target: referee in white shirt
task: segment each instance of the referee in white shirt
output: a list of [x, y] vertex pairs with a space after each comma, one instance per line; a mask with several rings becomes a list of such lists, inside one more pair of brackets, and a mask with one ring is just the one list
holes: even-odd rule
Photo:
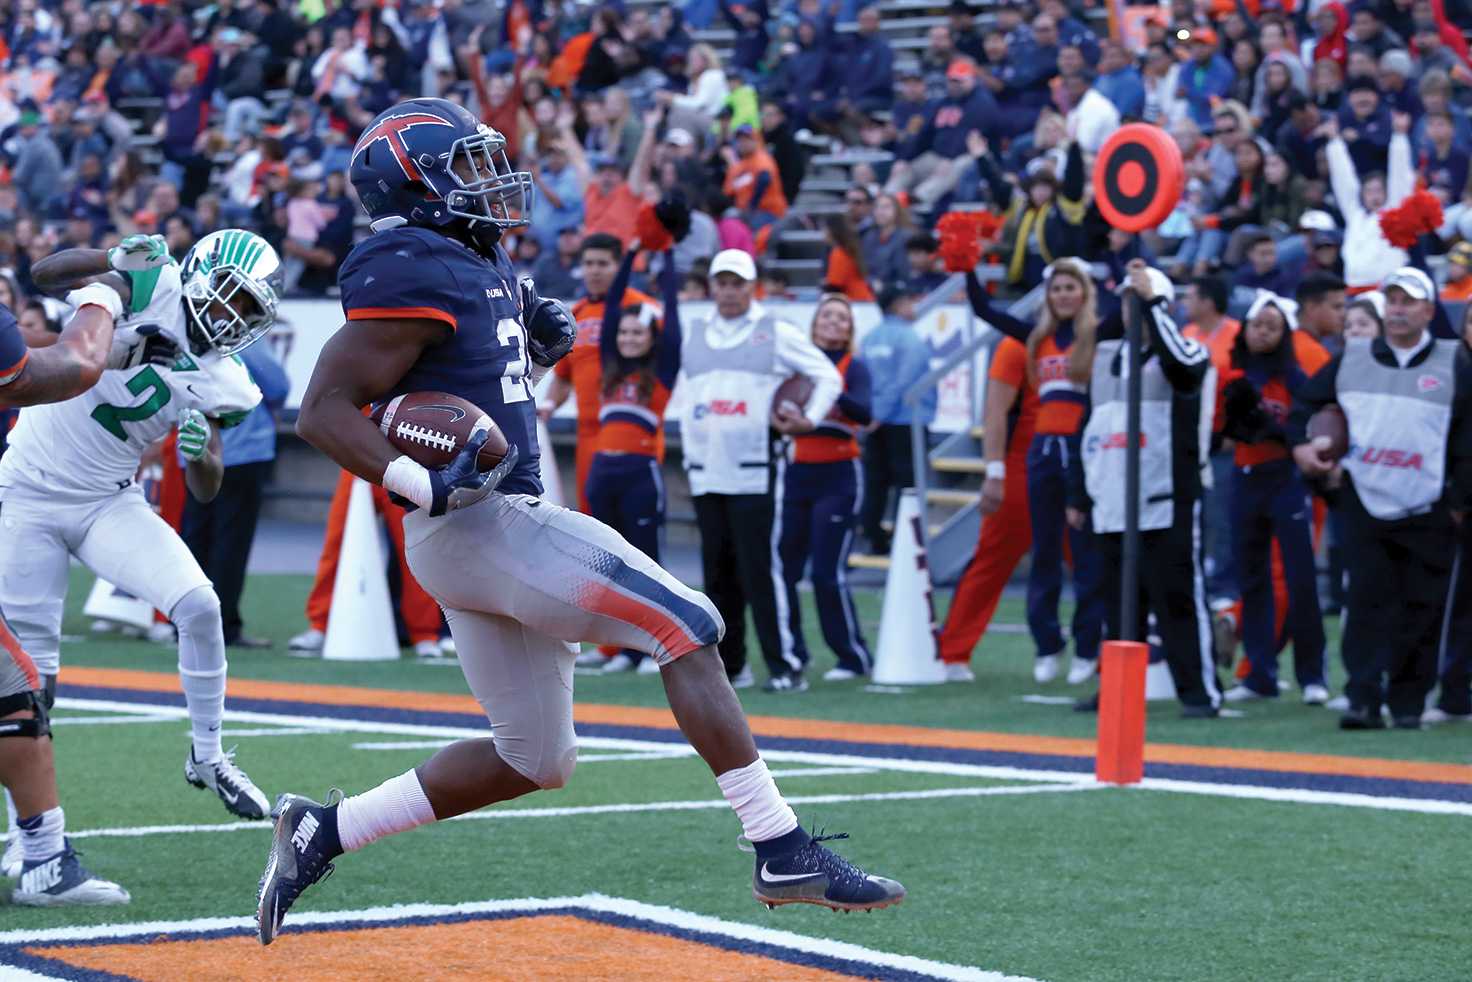
[[[828, 413], [842, 390], [842, 380], [830, 360], [812, 343], [806, 331], [778, 319], [752, 300], [757, 274], [753, 258], [743, 250], [729, 249], [716, 254], [709, 269], [716, 313], [690, 325], [682, 346], [682, 368], [687, 401], [681, 428], [684, 457], [701, 537], [704, 589], [725, 620], [726, 632], [719, 649], [735, 688], [753, 684], [745, 653], [745, 613], [749, 604], [769, 676], [767, 691], [801, 691], [807, 688], [802, 660], [794, 653], [779, 551], [783, 456], [778, 436], [808, 432]], [[779, 386], [792, 375], [806, 376], [814, 387], [801, 415], [782, 408], [773, 414], [772, 400]]]

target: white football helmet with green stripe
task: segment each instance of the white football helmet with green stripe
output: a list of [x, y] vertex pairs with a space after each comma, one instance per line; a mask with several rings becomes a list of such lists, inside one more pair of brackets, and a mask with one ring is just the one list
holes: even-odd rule
[[242, 229], [226, 229], [207, 234], [190, 249], [182, 264], [183, 292], [190, 319], [191, 340], [209, 346], [223, 356], [235, 354], [265, 335], [276, 319], [282, 276], [281, 260], [274, 248], [259, 235]]

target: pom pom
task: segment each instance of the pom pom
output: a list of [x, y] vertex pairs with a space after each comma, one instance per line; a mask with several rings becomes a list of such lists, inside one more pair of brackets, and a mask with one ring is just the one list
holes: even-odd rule
[[1382, 232], [1388, 242], [1397, 248], [1411, 249], [1422, 235], [1435, 232], [1443, 224], [1444, 216], [1441, 202], [1432, 194], [1421, 187], [1406, 198], [1402, 204], [1381, 214], [1379, 220]]
[[936, 226], [939, 243], [939, 253], [948, 272], [960, 272], [972, 269], [980, 262], [983, 242], [994, 238], [1003, 225], [1003, 220], [998, 216], [989, 212], [951, 212], [941, 217]]
[[654, 206], [654, 213], [676, 243], [682, 241], [689, 233], [691, 225], [691, 208], [683, 192], [678, 189], [673, 189]]
[[646, 202], [640, 209], [636, 219], [635, 235], [639, 239], [641, 248], [647, 251], [659, 252], [671, 247], [673, 240], [669, 232], [657, 217], [654, 205]]

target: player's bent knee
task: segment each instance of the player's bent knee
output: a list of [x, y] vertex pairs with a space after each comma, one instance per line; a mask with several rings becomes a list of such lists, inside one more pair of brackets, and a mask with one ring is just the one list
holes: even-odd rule
[[576, 766], [577, 756], [576, 745], [555, 755], [550, 755], [529, 771], [518, 767], [526, 777], [543, 790], [554, 790], [564, 787], [571, 778]]
[[181, 630], [193, 631], [206, 629], [222, 619], [221, 604], [218, 596], [212, 586], [204, 585], [193, 589], [177, 602], [169, 614], [170, 620]]

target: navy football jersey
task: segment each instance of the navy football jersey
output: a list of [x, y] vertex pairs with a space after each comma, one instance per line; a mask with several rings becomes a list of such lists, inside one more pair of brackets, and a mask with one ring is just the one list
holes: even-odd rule
[[7, 306], [0, 304], [0, 385], [8, 384], [20, 376], [28, 360], [28, 349], [15, 316]]
[[497, 486], [502, 493], [540, 495], [539, 454], [525, 330], [522, 324], [516, 272], [506, 252], [498, 246], [492, 259], [484, 258], [456, 240], [425, 228], [406, 226], [374, 233], [354, 247], [339, 269], [342, 306], [349, 320], [411, 318], [441, 321], [451, 329], [443, 342], [429, 347], [384, 399], [415, 391], [440, 391], [464, 398], [489, 414], [519, 454], [516, 468]]

